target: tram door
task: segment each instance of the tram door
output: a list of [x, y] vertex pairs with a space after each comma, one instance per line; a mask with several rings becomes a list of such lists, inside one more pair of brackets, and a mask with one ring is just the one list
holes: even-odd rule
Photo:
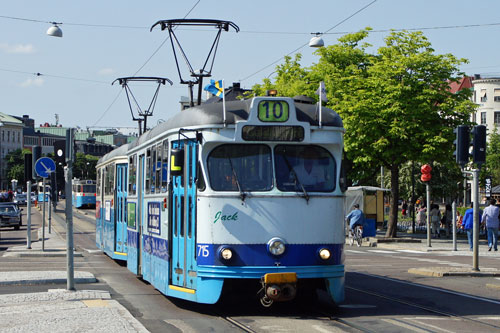
[[138, 230], [137, 251], [137, 275], [142, 277], [142, 260], [143, 238], [143, 221], [145, 220], [143, 217], [143, 211], [144, 189], [144, 163], [145, 159], [144, 154], [139, 156], [138, 167], [138, 183], [137, 194], [138, 198], [137, 207], [137, 226]]
[[116, 169], [116, 201], [115, 207], [116, 227], [115, 229], [116, 235], [115, 251], [119, 253], [126, 253], [127, 251], [126, 245], [127, 241], [127, 234], [126, 211], [127, 181], [127, 164], [117, 164]]
[[[172, 176], [171, 202], [169, 206], [172, 225], [170, 229], [172, 243], [171, 270], [171, 284], [177, 286], [192, 289], [196, 289], [196, 275], [197, 277], [196, 254], [195, 250], [196, 242], [195, 238], [196, 230], [196, 172], [198, 143], [190, 140], [176, 141], [172, 143], [173, 150], [178, 149], [184, 149], [184, 160], [182, 174], [178, 176]], [[170, 164], [170, 168], [176, 168], [175, 161], [171, 159]]]

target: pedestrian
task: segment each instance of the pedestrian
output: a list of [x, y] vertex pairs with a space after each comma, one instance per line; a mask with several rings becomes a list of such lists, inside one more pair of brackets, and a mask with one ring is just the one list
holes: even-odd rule
[[426, 212], [426, 208], [427, 207], [423, 206], [418, 210], [417, 216], [417, 220], [419, 227], [423, 227], [426, 223], [427, 216]]
[[[471, 202], [470, 208], [466, 210], [466, 211], [462, 220], [462, 225], [463, 229], [467, 232], [468, 242], [471, 252], [473, 249], [473, 203]], [[482, 217], [480, 213], [478, 212], [479, 223], [480, 222], [481, 222]]]
[[500, 209], [496, 206], [495, 207], [496, 201], [495, 199], [490, 199], [489, 206], [485, 208], [482, 217], [486, 227], [487, 233], [489, 252], [493, 247], [495, 252], [498, 250], [497, 244], [498, 240], [499, 220], [499, 213]]
[[433, 238], [439, 238], [440, 236], [441, 213], [439, 209], [439, 205], [435, 204], [433, 204], [429, 213], [430, 214], [430, 218], [432, 230]]
[[451, 230], [450, 231], [452, 224], [452, 208], [450, 204], [446, 204], [445, 212], [443, 216], [442, 223], [443, 221], [443, 226], [445, 229], [446, 237], [448, 238], [450, 234]]
[[403, 200], [402, 205], [402, 215], [404, 218], [407, 214], [408, 209], [408, 205], [406, 201], [407, 200]]

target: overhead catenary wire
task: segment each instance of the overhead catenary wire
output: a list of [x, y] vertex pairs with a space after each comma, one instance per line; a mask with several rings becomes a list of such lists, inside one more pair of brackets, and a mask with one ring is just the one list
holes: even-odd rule
[[[149, 62], [157, 53], [169, 39], [168, 35], [162, 42], [148, 58], [139, 68], [132, 76], [136, 76]], [[99, 118], [94, 125], [94, 126], [104, 117], [114, 104], [120, 95], [123, 90], [124, 89], [120, 89], [120, 92]], [[194, 9], [199, 3], [202, 0], [198, 0], [184, 16], [183, 18], [186, 18]]]
[[[285, 57], [295, 53], [310, 43], [308, 42], [305, 43], [294, 50], [281, 57], [275, 61], [268, 65], [249, 75], [239, 80], [240, 82], [245, 80], [259, 73], [280, 61], [285, 58]], [[325, 33], [329, 32], [335, 28], [353, 17], [363, 11], [370, 6], [376, 2], [377, 2], [377, 0], [373, 0], [373, 1], [366, 5], [361, 8], [355, 12], [339, 22], [324, 32]]]

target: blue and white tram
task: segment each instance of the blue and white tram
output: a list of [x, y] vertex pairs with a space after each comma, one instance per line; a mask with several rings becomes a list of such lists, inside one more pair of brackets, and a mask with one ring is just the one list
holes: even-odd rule
[[[38, 191], [37, 200], [39, 202], [43, 202], [44, 200], [44, 189], [43, 182], [41, 181], [37, 183], [37, 193]], [[45, 202], [48, 202], [49, 200], [50, 193], [51, 189], [50, 182], [46, 181], [45, 186]]]
[[96, 180], [82, 180], [74, 179], [72, 182], [72, 202], [73, 206], [77, 208], [86, 207], [95, 207], [96, 203]]
[[255, 287], [263, 305], [269, 306], [275, 301], [289, 301], [298, 293], [317, 287], [325, 289], [336, 303], [344, 301], [344, 233], [343, 190], [340, 182], [344, 131], [341, 118], [331, 109], [323, 108], [319, 123], [317, 106], [282, 97], [256, 97], [249, 100], [227, 102], [225, 116], [222, 103], [203, 104], [183, 111], [144, 134], [128, 146], [127, 241], [127, 267], [167, 295], [202, 303], [217, 303], [224, 287], [244, 283]]
[[126, 209], [128, 166], [126, 153], [129, 145], [123, 145], [107, 154], [99, 160], [96, 166], [97, 171], [96, 192], [96, 245], [113, 259], [127, 260], [127, 214]]

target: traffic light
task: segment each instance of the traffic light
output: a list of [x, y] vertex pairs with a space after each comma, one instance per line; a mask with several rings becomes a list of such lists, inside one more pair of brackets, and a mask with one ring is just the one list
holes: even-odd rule
[[32, 178], [35, 179], [36, 179], [38, 175], [36, 173], [35, 168], [34, 166], [36, 162], [41, 156], [41, 146], [33, 146], [32, 149]]
[[25, 181], [32, 180], [33, 171], [32, 168], [33, 163], [32, 160], [32, 154], [25, 154], [24, 157], [24, 177]]
[[421, 181], [423, 182], [427, 182], [431, 180], [431, 175], [432, 167], [428, 164], [426, 164], [421, 167]]
[[65, 158], [66, 141], [64, 140], [58, 140], [53, 143], [54, 148], [54, 153], [56, 165], [60, 165], [64, 166], [66, 163]]
[[472, 129], [473, 139], [472, 144], [473, 148], [472, 153], [473, 158], [473, 162], [479, 166], [486, 162], [486, 125], [477, 125]]
[[469, 162], [469, 154], [470, 138], [469, 127], [465, 125], [459, 125], [454, 131], [456, 134], [456, 140], [454, 141], [455, 149], [454, 154], [456, 158], [456, 162], [463, 167]]

